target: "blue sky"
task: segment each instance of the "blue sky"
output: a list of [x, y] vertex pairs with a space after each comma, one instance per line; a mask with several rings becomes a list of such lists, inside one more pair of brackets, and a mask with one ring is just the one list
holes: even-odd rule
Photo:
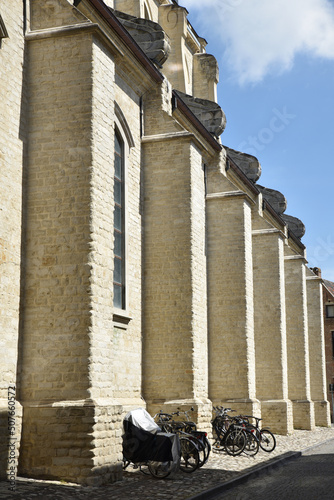
[[218, 101], [227, 115], [227, 127], [221, 137], [223, 144], [235, 149], [253, 154], [260, 160], [262, 172], [259, 184], [282, 192], [288, 200], [286, 214], [300, 218], [306, 226], [306, 232], [302, 240], [306, 246], [309, 267], [321, 267], [323, 278], [334, 281], [334, 225], [333, 221], [334, 165], [333, 143], [334, 119], [334, 1], [320, 0], [231, 0], [180, 0], [179, 4], [187, 8], [189, 12], [188, 18], [199, 35], [208, 41], [207, 52], [215, 56], [219, 63], [220, 77], [218, 88]]

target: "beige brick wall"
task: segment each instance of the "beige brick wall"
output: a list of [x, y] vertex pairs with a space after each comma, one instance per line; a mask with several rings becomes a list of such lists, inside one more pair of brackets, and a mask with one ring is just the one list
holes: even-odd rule
[[190, 169], [191, 201], [190, 214], [191, 232], [190, 236], [191, 252], [192, 308], [193, 352], [193, 358], [194, 396], [200, 398], [207, 397], [208, 391], [208, 359], [207, 316], [207, 274], [206, 251], [206, 221], [205, 198], [204, 169], [203, 161], [201, 153], [195, 145], [191, 143], [190, 150]]
[[309, 357], [308, 332], [308, 325], [306, 305], [306, 291], [305, 268], [303, 258], [297, 255], [288, 255], [285, 259], [286, 310], [287, 334], [288, 374], [289, 396], [291, 400], [306, 399], [310, 399]]
[[16, 381], [16, 364], [19, 318], [20, 273], [21, 253], [22, 207], [22, 195], [23, 155], [26, 132], [26, 120], [20, 107], [25, 104], [26, 98], [23, 87], [24, 44], [23, 37], [23, 10], [21, 2], [17, 1], [1, 4], [1, 14], [10, 37], [2, 40], [0, 48], [0, 111], [2, 118], [0, 125], [0, 188], [1, 192], [0, 217], [0, 293], [1, 299], [0, 308], [1, 352], [5, 355], [2, 361], [2, 368], [6, 363], [6, 368], [0, 382], [0, 398], [7, 399], [7, 388], [9, 383]]
[[305, 262], [304, 257], [289, 251], [285, 258], [285, 276], [286, 310], [287, 344], [288, 372], [288, 385], [289, 399], [293, 402], [294, 428], [305, 429], [314, 429], [314, 409], [313, 404], [310, 400], [309, 340], [308, 335], [307, 301], [306, 288]]
[[207, 195], [208, 249], [208, 267], [209, 279], [208, 283], [210, 356], [209, 397], [217, 404], [229, 400], [250, 400], [256, 397], [255, 382], [254, 321], [253, 292], [251, 221], [251, 207], [249, 201], [242, 193], [232, 195], [227, 192]]
[[[114, 64], [108, 53], [100, 43], [95, 40], [93, 56], [94, 65], [93, 76], [93, 149], [91, 229], [92, 249], [90, 260], [92, 267], [91, 285], [92, 299], [92, 323], [91, 333], [92, 363], [90, 368], [91, 398], [116, 398], [120, 400], [135, 398], [140, 399], [141, 383], [141, 257], [140, 168], [139, 105], [139, 98], [118, 75], [114, 75]], [[129, 145], [125, 148], [126, 154], [126, 242], [127, 248], [126, 271], [127, 281], [126, 285], [127, 303], [126, 315], [132, 318], [126, 329], [115, 327], [113, 323], [113, 201], [113, 170], [115, 99], [131, 132], [135, 145], [129, 151]], [[122, 129], [122, 122], [117, 125]], [[116, 85], [111, 84], [115, 79]]]
[[257, 233], [253, 235], [254, 287], [255, 323], [257, 394], [260, 399], [284, 399], [288, 396], [287, 389], [286, 340], [285, 293], [284, 264], [284, 252], [283, 241], [279, 233]]
[[186, 66], [186, 45], [187, 23], [187, 12], [183, 7], [174, 5], [162, 5], [159, 10], [159, 23], [172, 41], [170, 54], [167, 60], [164, 64], [163, 72], [175, 89], [192, 94], [192, 73], [188, 62], [188, 72]]
[[[52, 459], [58, 452], [57, 443], [42, 430], [45, 408], [40, 402], [37, 434], [44, 437], [31, 443], [31, 411], [30, 401], [52, 401], [70, 408], [79, 400], [89, 399], [87, 405], [102, 424], [90, 429], [96, 439], [92, 453], [95, 457], [83, 463], [79, 473], [67, 472], [74, 480], [91, 481], [88, 471], [91, 462], [99, 483], [99, 474], [104, 474], [102, 462], [110, 464], [118, 471], [121, 458], [121, 417], [116, 418], [114, 431], [105, 427], [109, 422], [103, 420], [115, 407], [121, 416], [129, 407], [142, 404], [141, 395], [141, 252], [139, 98], [114, 72], [114, 61], [102, 43], [90, 36], [79, 34], [70, 38], [50, 38], [29, 41], [30, 61], [30, 147], [27, 199], [28, 220], [26, 250], [27, 267], [24, 342], [21, 379], [26, 411], [26, 430], [23, 436], [22, 470], [29, 470], [32, 475], [39, 475], [42, 467], [44, 475], [63, 476], [63, 468]], [[135, 143], [127, 160], [127, 270], [128, 308], [126, 313], [131, 319], [127, 329], [114, 327], [112, 287], [113, 265], [113, 167], [115, 98], [120, 109], [125, 109], [124, 117], [131, 129]], [[62, 413], [56, 412], [53, 417], [54, 426], [62, 425]], [[78, 446], [79, 426], [78, 435], [72, 434], [73, 446]], [[45, 442], [48, 442], [48, 459], [44, 462]], [[46, 57], [51, 59], [50, 64], [44, 64]], [[106, 449], [104, 438], [111, 442]], [[77, 428], [73, 421], [71, 432]], [[75, 459], [71, 465], [77, 470]]]
[[66, 26], [70, 26], [86, 22], [87, 21], [86, 17], [79, 12], [73, 5], [73, 0], [51, 0], [47, 1], [43, 0], [31, 0], [27, 2], [27, 14], [30, 18], [30, 26], [27, 28], [33, 30], [37, 30], [57, 27]]
[[147, 136], [153, 136], [170, 134], [176, 132], [184, 132], [184, 128], [172, 118], [172, 87], [166, 78], [161, 84], [154, 87], [148, 92], [143, 95], [143, 141], [145, 141]]
[[[17, 358], [19, 323], [21, 254], [22, 212], [22, 192], [23, 158], [26, 145], [26, 118], [24, 111], [26, 100], [23, 69], [25, 64], [23, 10], [23, 3], [18, 0], [6, 0], [1, 2], [0, 12], [9, 36], [0, 41], [0, 161], [0, 340], [1, 362], [0, 397], [0, 476], [4, 478], [8, 463], [8, 386], [16, 383]], [[16, 433], [13, 437], [19, 440], [21, 424], [21, 405], [16, 401], [15, 414], [15, 427]], [[15, 447], [15, 453], [17, 459], [19, 445], [17, 440]]]
[[[56, 440], [57, 430], [65, 431], [63, 413], [55, 412], [53, 418], [47, 419], [42, 401], [48, 402], [84, 400], [88, 396], [89, 382], [88, 360], [89, 356], [89, 330], [91, 325], [90, 306], [90, 265], [88, 257], [90, 250], [90, 169], [92, 162], [90, 149], [92, 48], [91, 40], [82, 34], [68, 38], [50, 38], [29, 41], [29, 146], [28, 173], [26, 181], [26, 239], [24, 248], [25, 270], [24, 282], [25, 286], [20, 374], [20, 394], [24, 407], [24, 432], [22, 436], [22, 451], [20, 455], [21, 471], [28, 471], [33, 476], [48, 475], [61, 477], [65, 467], [65, 463], [59, 468], [56, 461], [62, 461]], [[76, 449], [80, 435], [69, 434], [68, 438]], [[69, 468], [68, 474], [77, 477], [75, 472]], [[75, 418], [70, 429], [77, 427]]]
[[309, 348], [310, 380], [311, 398], [314, 403], [315, 413], [315, 424], [321, 426], [330, 426], [330, 405], [327, 399], [326, 368], [324, 337], [323, 302], [323, 295], [321, 279], [314, 275], [308, 268], [306, 274], [307, 296], [308, 328], [309, 334]]
[[93, 61], [92, 116], [92, 158], [91, 183], [90, 246], [89, 263], [91, 267], [90, 285], [91, 303], [91, 324], [89, 333], [90, 347], [90, 395], [91, 399], [102, 398], [111, 398], [113, 394], [113, 371], [112, 362], [114, 349], [113, 342], [113, 325], [112, 321], [113, 309], [113, 235], [113, 162], [114, 140], [114, 83], [114, 62], [102, 44], [94, 40], [92, 57]]
[[91, 40], [82, 34], [68, 38], [52, 38], [29, 42], [29, 153], [26, 198], [26, 211], [27, 217], [25, 251], [25, 296], [21, 388], [21, 397], [26, 401], [35, 400], [82, 399], [86, 397], [89, 384], [87, 362], [89, 354], [88, 334], [91, 321], [89, 309], [90, 265], [88, 260], [90, 235], [90, 169], [91, 165], [90, 136], [92, 84], [91, 79], [92, 59]]
[[[114, 6], [115, 10], [121, 11], [133, 16], [140, 17], [140, 0], [113, 0]], [[109, 4], [111, 4], [112, 0], [109, 0]], [[112, 7], [112, 4], [108, 6]]]
[[204, 247], [204, 205], [204, 175], [201, 162], [201, 157], [195, 147], [187, 139], [181, 140], [145, 143], [144, 148], [145, 175], [144, 180], [144, 264], [144, 361], [143, 388], [144, 396], [147, 401], [181, 399], [207, 396], [206, 360], [206, 306], [205, 295], [200, 296], [200, 290], [206, 290], [206, 277]]
[[62, 479], [64, 480], [98, 486], [101, 482], [120, 480], [122, 476], [121, 432], [122, 410], [120, 405], [111, 405], [107, 407], [90, 405], [83, 403], [67, 404], [63, 402], [52, 407], [45, 405], [24, 408], [25, 420], [22, 437], [22, 452], [20, 456], [19, 474], [30, 477]]
[[292, 412], [291, 403], [288, 399], [288, 383], [287, 360], [285, 293], [284, 255], [284, 238], [279, 231], [265, 227], [259, 230], [260, 222], [257, 220], [257, 229], [253, 231], [254, 296], [255, 323], [256, 383], [257, 396], [261, 403], [263, 425], [269, 425], [273, 431], [285, 434], [293, 431]]
[[213, 55], [202, 53], [194, 54], [193, 61], [193, 95], [199, 98], [206, 99], [217, 102], [217, 86], [219, 79], [219, 70], [217, 61]]
[[158, 22], [158, 11], [160, 2], [157, 0], [107, 0], [107, 5], [118, 10], [134, 16], [144, 18], [145, 16], [145, 7], [146, 7], [149, 17], [153, 22]]

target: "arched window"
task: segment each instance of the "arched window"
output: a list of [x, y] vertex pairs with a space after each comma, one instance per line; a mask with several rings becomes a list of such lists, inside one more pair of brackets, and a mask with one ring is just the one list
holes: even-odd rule
[[6, 27], [0, 13], [0, 43], [2, 38], [6, 38], [8, 37], [8, 33]]
[[114, 307], [121, 309], [126, 309], [125, 284], [125, 199], [124, 176], [124, 143], [120, 134], [115, 130], [114, 173], [114, 272], [113, 279], [114, 301]]
[[131, 131], [126, 119], [119, 105], [116, 101], [114, 104], [115, 118], [114, 141], [114, 246], [113, 300], [113, 304], [115, 309], [113, 314], [114, 322], [123, 327], [130, 321], [128, 314], [127, 279], [127, 174], [130, 151], [135, 145]]

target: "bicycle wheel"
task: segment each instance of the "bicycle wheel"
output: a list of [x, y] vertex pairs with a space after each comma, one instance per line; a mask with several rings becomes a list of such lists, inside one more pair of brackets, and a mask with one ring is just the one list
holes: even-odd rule
[[230, 428], [227, 432], [224, 439], [224, 443], [225, 451], [230, 455], [235, 456], [240, 455], [243, 451], [246, 445], [246, 438], [245, 434], [242, 429], [236, 429]]
[[267, 429], [261, 429], [260, 432], [260, 437], [259, 442], [261, 449], [267, 452], [271, 452], [275, 449], [276, 445], [276, 440], [274, 435]]
[[190, 434], [195, 437], [198, 441], [200, 462], [199, 467], [202, 467], [207, 461], [208, 460], [211, 448], [210, 442], [208, 440], [207, 436], [205, 432], [197, 431], [193, 431], [188, 434]]
[[172, 472], [173, 462], [163, 462], [149, 461], [147, 465], [150, 472], [153, 477], [160, 479], [166, 478]]
[[259, 449], [259, 441], [255, 434], [249, 430], [245, 429], [246, 443], [245, 447], [243, 451], [246, 455], [250, 456], [254, 456], [258, 453]]
[[212, 424], [214, 432], [218, 438], [222, 439], [223, 436], [227, 431], [229, 427], [230, 422], [226, 419], [221, 417], [216, 417]]
[[181, 436], [180, 439], [181, 456], [180, 459], [180, 468], [183, 472], [190, 473], [196, 470], [199, 466], [200, 461], [198, 448], [196, 444], [188, 438]]
[[210, 454], [211, 449], [211, 445], [207, 437], [205, 436], [204, 440], [205, 456], [205, 461], [206, 463], [208, 459]]
[[202, 467], [206, 461], [206, 456], [204, 443], [202, 441], [199, 437], [191, 433], [186, 433], [190, 435], [189, 436], [188, 439], [193, 442], [196, 448], [197, 448], [199, 460], [198, 467]]

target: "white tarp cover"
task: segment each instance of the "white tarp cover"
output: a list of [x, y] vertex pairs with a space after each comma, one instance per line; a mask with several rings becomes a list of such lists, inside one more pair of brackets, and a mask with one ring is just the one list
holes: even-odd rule
[[157, 425], [151, 415], [143, 408], [139, 408], [129, 412], [124, 419], [131, 422], [137, 427], [146, 431], [150, 432], [154, 434], [158, 432], [161, 432], [161, 428]]

